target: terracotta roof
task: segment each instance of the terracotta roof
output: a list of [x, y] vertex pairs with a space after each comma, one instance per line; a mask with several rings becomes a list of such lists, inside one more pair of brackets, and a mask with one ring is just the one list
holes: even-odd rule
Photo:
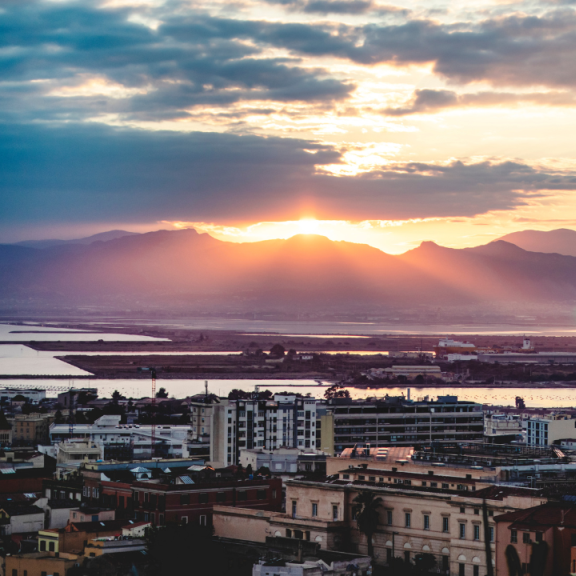
[[497, 522], [511, 522], [510, 528], [515, 528], [535, 530], [539, 528], [543, 531], [552, 527], [565, 527], [576, 528], [576, 506], [572, 506], [561, 503], [548, 503], [540, 506], [499, 515], [493, 519]]

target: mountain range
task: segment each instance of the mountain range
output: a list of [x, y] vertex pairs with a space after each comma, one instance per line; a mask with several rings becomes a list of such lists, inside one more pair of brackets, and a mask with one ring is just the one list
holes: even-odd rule
[[253, 307], [333, 307], [407, 306], [423, 304], [443, 306], [501, 302], [532, 303], [569, 302], [576, 299], [576, 257], [528, 251], [502, 240], [474, 248], [450, 249], [428, 241], [403, 255], [393, 256], [367, 245], [332, 241], [323, 236], [298, 235], [286, 240], [273, 240], [251, 243], [228, 243], [192, 230], [178, 230], [124, 235], [110, 240], [87, 243], [68, 243], [42, 248], [19, 245], [0, 245], [0, 297], [4, 300], [25, 300], [74, 305], [118, 304], [159, 305], [203, 303], [210, 308], [247, 304]]
[[576, 231], [568, 229], [557, 229], [549, 231], [526, 230], [512, 233], [501, 237], [500, 240], [514, 244], [528, 251], [547, 253], [554, 253], [572, 256], [576, 256]]

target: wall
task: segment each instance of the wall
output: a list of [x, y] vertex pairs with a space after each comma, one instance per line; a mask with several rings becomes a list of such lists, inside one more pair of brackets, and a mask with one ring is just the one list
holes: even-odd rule
[[65, 576], [68, 570], [74, 566], [80, 560], [75, 558], [56, 558], [43, 553], [28, 554], [7, 556], [5, 560], [5, 574], [12, 576], [13, 572], [19, 576], [23, 576], [26, 572], [28, 576], [40, 576], [44, 573], [47, 574]]

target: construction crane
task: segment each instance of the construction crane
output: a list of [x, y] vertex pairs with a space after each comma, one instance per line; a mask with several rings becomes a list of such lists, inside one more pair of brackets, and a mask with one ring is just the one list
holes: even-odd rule
[[153, 367], [151, 370], [152, 386], [152, 391], [151, 414], [151, 458], [155, 457], [156, 453], [155, 447], [156, 441], [156, 429], [155, 418], [156, 396], [156, 371]]
[[69, 413], [68, 417], [69, 425], [69, 436], [71, 441], [73, 437], [74, 427], [74, 413], [75, 395], [73, 389], [69, 389]]

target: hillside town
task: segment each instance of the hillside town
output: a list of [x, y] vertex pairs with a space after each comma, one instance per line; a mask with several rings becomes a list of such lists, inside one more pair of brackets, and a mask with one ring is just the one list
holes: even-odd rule
[[[527, 409], [520, 397], [515, 408], [501, 408], [458, 399], [455, 395], [414, 398], [409, 387], [405, 395], [352, 399], [344, 387], [332, 386], [322, 399], [296, 393], [234, 390], [225, 398], [211, 393], [207, 382], [204, 394], [179, 399], [169, 397], [162, 387], [153, 398], [127, 399], [116, 391], [111, 398], [99, 398], [96, 388], [75, 388], [50, 398], [43, 389], [0, 389], [0, 551], [5, 576], [169, 574], [177, 562], [189, 562], [212, 573], [272, 576], [435, 574], [473, 576], [520, 574], [567, 575], [576, 571], [576, 410]], [[171, 546], [170, 559], [159, 551]]]

